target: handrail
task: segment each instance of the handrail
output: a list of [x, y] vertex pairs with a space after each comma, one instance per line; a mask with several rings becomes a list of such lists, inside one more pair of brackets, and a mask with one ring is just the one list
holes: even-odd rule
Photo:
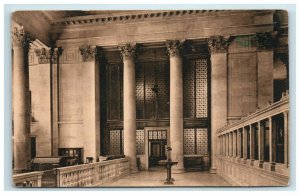
[[241, 120], [231, 124], [225, 126], [218, 129], [217, 132], [218, 135], [221, 135], [225, 133], [231, 132], [240, 128], [243, 127], [250, 125], [257, 122], [268, 118], [284, 112], [289, 110], [289, 96], [284, 96], [281, 100], [270, 105], [262, 109], [261, 109], [254, 113], [246, 117], [241, 119]]

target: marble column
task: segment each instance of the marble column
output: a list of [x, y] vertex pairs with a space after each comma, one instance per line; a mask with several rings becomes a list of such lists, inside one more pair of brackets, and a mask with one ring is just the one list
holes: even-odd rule
[[237, 157], [240, 158], [241, 158], [241, 144], [242, 140], [241, 135], [241, 131], [239, 128], [237, 131]]
[[227, 124], [227, 48], [229, 43], [227, 38], [221, 36], [216, 37], [210, 37], [208, 40], [208, 44], [209, 50], [211, 54], [211, 153], [210, 151], [211, 157], [211, 164], [210, 173], [216, 173], [216, 150], [217, 146], [216, 141], [216, 134], [218, 129]]
[[58, 132], [59, 129], [58, 126], [58, 79], [59, 71], [58, 73], [59, 61], [60, 56], [62, 53], [62, 48], [51, 48], [50, 53], [50, 79], [51, 103], [51, 109], [52, 113], [51, 116], [52, 136], [52, 156], [58, 156], [59, 139]]
[[264, 139], [265, 125], [264, 127], [265, 122], [264, 121], [260, 121], [259, 123], [258, 121], [258, 155], [259, 163], [260, 167], [262, 167], [264, 160], [264, 143], [265, 137]]
[[83, 108], [83, 121], [84, 139], [83, 137], [84, 145], [84, 161], [88, 157], [92, 157], [95, 162], [100, 154], [100, 92], [100, 81], [99, 74], [100, 76], [99, 68], [99, 64], [96, 60], [97, 55], [99, 55], [99, 51], [97, 54], [97, 49], [95, 46], [87, 45], [83, 45], [78, 48], [82, 57], [83, 84], [83, 95], [84, 93], [83, 100], [84, 101]]
[[249, 132], [250, 130], [250, 156], [251, 164], [253, 164], [255, 156], [255, 136], [254, 131], [255, 133], [255, 125], [250, 125], [249, 130], [250, 128]]
[[220, 144], [219, 151], [219, 155], [223, 155], [222, 149], [223, 143], [223, 137], [221, 136], [219, 136]]
[[243, 159], [246, 160], [247, 160], [247, 148], [248, 150], [247, 141], [248, 143], [247, 138], [247, 128], [245, 127], [243, 127], [243, 153], [242, 151], [243, 155]]
[[227, 140], [227, 155], [229, 158], [230, 154], [230, 137], [229, 133], [226, 134]]
[[237, 156], [237, 152], [236, 149], [237, 151], [236, 145], [237, 147], [237, 141], [236, 143], [237, 139], [237, 135], [236, 131], [233, 131], [233, 157], [236, 157]]
[[227, 144], [226, 146], [227, 142], [226, 134], [224, 134], [223, 137], [224, 142], [223, 145], [223, 155], [226, 156], [227, 155], [226, 152], [227, 154], [226, 148], [227, 150]]
[[289, 142], [288, 123], [289, 115], [288, 111], [287, 111], [283, 113], [284, 117], [284, 163], [288, 168], [289, 166]]
[[172, 148], [171, 155], [171, 160], [179, 162], [175, 167], [173, 166], [175, 170], [180, 170], [184, 169], [183, 160], [183, 92], [182, 69], [182, 58], [180, 52], [182, 43], [177, 40], [172, 41], [167, 41], [166, 44], [167, 49], [170, 59], [170, 147]]
[[269, 156], [270, 170], [273, 171], [275, 170], [276, 156], [276, 136], [273, 126], [273, 121], [272, 117], [270, 117], [268, 118], [269, 128]]
[[232, 132], [230, 132], [229, 134], [228, 132], [229, 142], [229, 154], [230, 158], [233, 154], [232, 155], [233, 147], [232, 143], [233, 145], [232, 141], [233, 143], [232, 136]]
[[124, 67], [124, 74], [123, 78], [124, 84], [123, 88], [124, 96], [123, 102], [124, 107], [123, 112], [124, 110], [124, 154], [130, 161], [131, 168], [131, 172], [137, 172], [136, 153], [136, 98], [135, 67], [135, 62], [134, 62], [136, 46], [128, 43], [124, 45], [119, 47], [122, 56]]
[[224, 155], [224, 147], [223, 149], [224, 145], [224, 136], [223, 135], [219, 137], [221, 137], [221, 142], [222, 140], [220, 147], [221, 155]]
[[31, 159], [30, 146], [30, 105], [29, 82], [28, 52], [30, 40], [27, 35], [22, 28], [14, 28], [12, 33], [13, 55], [13, 115], [14, 155], [14, 172], [18, 173], [28, 169], [28, 163]]

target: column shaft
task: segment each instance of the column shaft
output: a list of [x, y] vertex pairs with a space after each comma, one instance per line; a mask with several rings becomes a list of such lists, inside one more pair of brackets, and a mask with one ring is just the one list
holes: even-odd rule
[[247, 130], [244, 126], [243, 129], [243, 159], [246, 160], [247, 158], [247, 147], [248, 149], [247, 144]]
[[274, 130], [273, 125], [272, 117], [271, 116], [268, 120], [269, 124], [269, 161], [271, 165], [271, 168], [269, 169], [273, 170], [275, 169], [276, 155], [276, 143], [275, 145], [276, 139], [276, 135]]
[[14, 169], [17, 173], [27, 169], [28, 163], [31, 159], [30, 150], [30, 106], [29, 83], [29, 79], [28, 64], [26, 61], [25, 55], [27, 55], [22, 46], [14, 46], [13, 51], [13, 63], [14, 61], [13, 68], [13, 119], [14, 125], [13, 129], [14, 133]]
[[250, 160], [253, 161], [254, 161], [255, 147], [255, 137], [254, 130], [255, 132], [255, 127], [254, 125], [250, 125]]
[[135, 81], [135, 65], [133, 57], [129, 56], [123, 58], [124, 68], [124, 87], [123, 85], [124, 91], [124, 99], [123, 103], [124, 107], [124, 153], [130, 160], [131, 166], [131, 170], [133, 171], [137, 169], [136, 160], [136, 104]]
[[175, 168], [178, 169], [184, 169], [183, 162], [183, 98], [182, 75], [182, 58], [178, 55], [171, 55], [170, 58], [170, 142], [172, 150], [171, 157], [173, 161], [179, 161]]
[[264, 122], [258, 122], [258, 156], [260, 157], [258, 157], [260, 164], [262, 164], [264, 160], [264, 133], [265, 131]]
[[234, 155], [232, 154], [233, 150], [233, 143], [232, 136], [232, 132], [228, 134], [229, 136], [229, 156], [230, 156]]
[[283, 115], [284, 113], [284, 165], [285, 163], [288, 168], [289, 164], [289, 150], [288, 145], [289, 141], [288, 136], [289, 138], [288, 127], [288, 112], [284, 112]]
[[237, 136], [236, 138], [237, 134], [236, 136], [236, 131], [233, 131], [233, 157], [236, 157], [236, 153], [237, 155], [236, 150], [236, 146]]
[[239, 128], [237, 131], [237, 157], [240, 158], [241, 158], [241, 134]]

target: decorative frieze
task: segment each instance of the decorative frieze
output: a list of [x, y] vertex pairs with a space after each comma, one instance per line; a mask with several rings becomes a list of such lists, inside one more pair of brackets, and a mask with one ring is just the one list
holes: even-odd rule
[[82, 60], [83, 62], [87, 62], [94, 61], [95, 60], [95, 56], [97, 52], [96, 47], [94, 46], [87, 45], [83, 45], [79, 47], [80, 54], [82, 55]]
[[[177, 11], [173, 10], [168, 11], [164, 10], [158, 10], [153, 12], [145, 11], [139, 11], [139, 13], [133, 13], [117, 15], [116, 14], [102, 15], [104, 14], [92, 16], [87, 19], [85, 16], [85, 18], [77, 17], [70, 17], [54, 21], [51, 25], [67, 26], [83, 24], [100, 23], [121, 22], [129, 21], [133, 21], [145, 19], [164, 18], [170, 17], [196, 15], [208, 15], [221, 13], [226, 12], [228, 12], [228, 10], [175, 10]], [[233, 12], [238, 12], [236, 11], [230, 11]]]
[[167, 40], [165, 44], [166, 44], [167, 52], [170, 57], [172, 56], [176, 56], [181, 54], [181, 52], [184, 41], [174, 40]]
[[217, 36], [213, 36], [208, 39], [208, 48], [210, 53], [218, 53], [227, 52], [228, 47], [232, 37], [228, 36], [229, 37]]
[[11, 33], [12, 37], [13, 48], [14, 47], [23, 47], [25, 49], [29, 49], [29, 44], [31, 43], [32, 39], [30, 35], [25, 31], [24, 31], [23, 27], [19, 28], [15, 27], [15, 29], [14, 27]]
[[123, 59], [129, 57], [135, 58], [136, 54], [136, 50], [137, 48], [136, 44], [125, 43], [127, 44], [119, 46], [118, 47], [119, 51], [120, 49], [121, 55], [121, 56]]
[[276, 37], [275, 39], [276, 34], [273, 33], [273, 34], [269, 32], [264, 32], [262, 33], [256, 33], [255, 38], [257, 42], [257, 48], [260, 49], [264, 50], [273, 49], [276, 45]]

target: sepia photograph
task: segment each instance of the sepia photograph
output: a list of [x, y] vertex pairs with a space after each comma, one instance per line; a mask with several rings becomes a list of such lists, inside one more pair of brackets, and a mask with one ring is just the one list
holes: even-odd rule
[[11, 184], [18, 189], [33, 187], [52, 188], [75, 187], [132, 187], [286, 187], [290, 184], [289, 75], [288, 11], [279, 9], [240, 9], [142, 10], [42, 10], [15, 10], [11, 15], [11, 43], [12, 102], [11, 159], [12, 171]]

